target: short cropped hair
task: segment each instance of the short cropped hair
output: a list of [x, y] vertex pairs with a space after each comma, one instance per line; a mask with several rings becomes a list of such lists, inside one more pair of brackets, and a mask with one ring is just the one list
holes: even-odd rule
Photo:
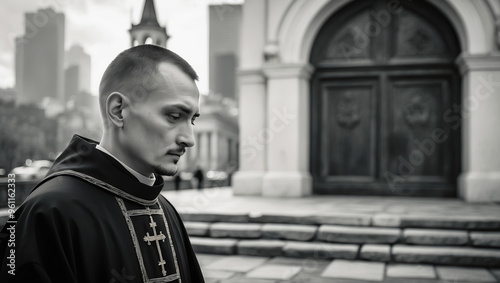
[[132, 99], [139, 97], [143, 97], [154, 88], [156, 76], [158, 72], [158, 64], [164, 62], [168, 62], [178, 67], [194, 81], [198, 79], [198, 75], [190, 65], [181, 57], [172, 51], [160, 46], [147, 44], [148, 45], [139, 45], [128, 49], [122, 52], [112, 61], [103, 74], [99, 87], [99, 101], [101, 114], [105, 120], [105, 103], [109, 94], [116, 91], [121, 92]]

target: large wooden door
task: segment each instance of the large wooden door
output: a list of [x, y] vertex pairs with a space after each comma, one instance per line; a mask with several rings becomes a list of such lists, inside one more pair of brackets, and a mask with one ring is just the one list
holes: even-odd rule
[[384, 10], [389, 1], [379, 0], [375, 1], [357, 1], [345, 7], [331, 17], [318, 34], [311, 53], [311, 62], [316, 69], [311, 82], [311, 173], [313, 177], [313, 185], [315, 193], [346, 194], [372, 194], [438, 196], [452, 196], [456, 194], [456, 181], [460, 168], [460, 127], [446, 119], [447, 109], [453, 110], [460, 101], [459, 79], [453, 62], [459, 51], [459, 45], [451, 27], [444, 17], [431, 6], [423, 1], [408, 2], [397, 11]]

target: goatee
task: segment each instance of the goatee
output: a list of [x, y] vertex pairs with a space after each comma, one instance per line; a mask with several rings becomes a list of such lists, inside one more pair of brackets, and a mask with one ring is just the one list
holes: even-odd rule
[[161, 165], [156, 165], [154, 168], [154, 173], [165, 176], [172, 176], [176, 174], [178, 170], [178, 167], [174, 165], [173, 168], [167, 168]]

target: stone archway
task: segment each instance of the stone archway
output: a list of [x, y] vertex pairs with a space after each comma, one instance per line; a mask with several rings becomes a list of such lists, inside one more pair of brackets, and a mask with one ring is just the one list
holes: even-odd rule
[[[304, 63], [308, 62], [313, 42], [319, 30], [331, 15], [347, 4], [356, 0], [340, 0], [336, 1], [324, 0], [306, 1], [308, 0], [296, 0], [289, 8], [274, 32], [276, 35], [274, 36], [279, 43], [279, 55], [282, 62], [291, 63]], [[430, 2], [445, 15], [453, 27], [457, 34], [461, 47], [462, 52], [469, 54], [480, 54], [489, 53], [493, 47], [495, 21], [486, 3], [482, 1], [465, 1], [438, 0]], [[400, 3], [403, 1], [397, 0], [387, 0], [389, 5]]]
[[331, 16], [318, 33], [312, 48], [310, 60], [315, 69], [311, 84], [311, 160], [310, 167], [313, 178], [313, 185], [315, 193], [441, 196], [455, 196], [457, 179], [460, 171], [460, 118], [453, 115], [453, 119], [445, 115], [447, 110], [460, 103], [460, 88], [458, 72], [454, 63], [460, 51], [459, 44], [452, 26], [438, 10], [425, 2], [407, 3], [400, 6], [390, 6], [386, 0], [362, 1], [357, 0], [347, 5]]
[[[462, 79], [462, 105], [467, 105], [477, 97], [479, 92], [487, 92], [488, 102], [482, 103], [464, 117], [463, 122], [462, 157], [462, 172], [459, 178], [459, 196], [469, 201], [483, 201], [500, 200], [500, 161], [491, 157], [500, 154], [500, 149], [493, 144], [500, 144], [500, 135], [494, 135], [482, 126], [492, 119], [500, 120], [500, 111], [496, 105], [500, 105], [500, 91], [497, 87], [493, 87], [494, 82], [500, 81], [500, 57], [494, 43], [495, 19], [491, 9], [485, 1], [461, 1], [439, 0], [430, 2], [446, 16], [453, 26], [458, 36], [462, 52], [456, 62], [459, 68]], [[287, 10], [275, 31], [275, 39], [281, 64], [297, 64], [306, 67], [314, 38], [321, 27], [330, 15], [351, 1], [339, 1], [319, 0], [313, 1], [295, 0]], [[310, 97], [309, 90], [304, 90], [301, 96]], [[301, 132], [309, 135], [309, 128], [305, 127]], [[305, 104], [311, 102], [306, 99]]]

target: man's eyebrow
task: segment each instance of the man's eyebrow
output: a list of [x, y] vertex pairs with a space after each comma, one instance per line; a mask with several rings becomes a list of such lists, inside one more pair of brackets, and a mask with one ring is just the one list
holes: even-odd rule
[[[182, 104], [175, 104], [173, 105], [168, 105], [163, 108], [165, 109], [172, 108], [176, 108], [188, 114], [190, 114], [194, 111], [188, 107]], [[194, 117], [199, 117], [200, 115], [200, 113], [196, 113], [195, 112]]]

